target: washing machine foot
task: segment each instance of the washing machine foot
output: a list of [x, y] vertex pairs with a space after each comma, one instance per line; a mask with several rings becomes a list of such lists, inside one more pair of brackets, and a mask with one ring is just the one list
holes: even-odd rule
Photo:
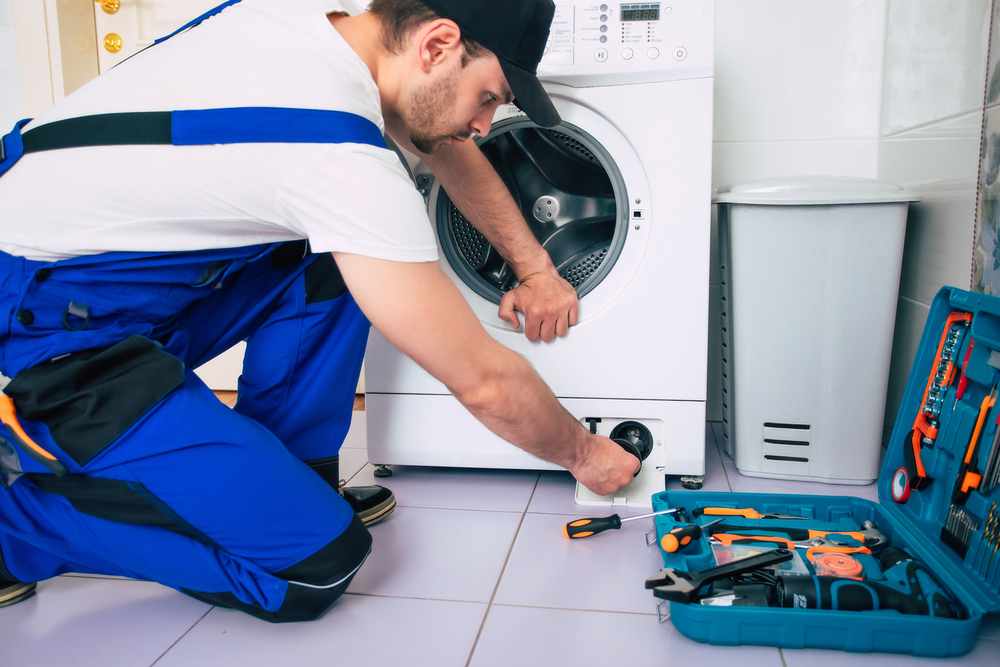
[[700, 489], [703, 484], [704, 476], [683, 476], [680, 478], [684, 488], [690, 490]]
[[392, 476], [392, 472], [387, 465], [383, 464], [375, 464], [374, 476], [377, 478], [386, 478]]

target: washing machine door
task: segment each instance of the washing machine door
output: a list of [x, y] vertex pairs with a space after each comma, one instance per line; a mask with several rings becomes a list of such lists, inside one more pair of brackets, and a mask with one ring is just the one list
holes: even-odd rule
[[[541, 245], [549, 254], [560, 275], [574, 286], [580, 298], [592, 291], [612, 270], [624, 246], [628, 230], [625, 184], [619, 169], [601, 144], [581, 128], [565, 123], [556, 128], [541, 128], [525, 118], [514, 118], [497, 123], [489, 135], [478, 140], [480, 148], [507, 187], [529, 228]], [[438, 237], [446, 261], [465, 285], [482, 298], [498, 305], [504, 293], [517, 286], [517, 278], [512, 269], [442, 190], [438, 193], [434, 212]]]

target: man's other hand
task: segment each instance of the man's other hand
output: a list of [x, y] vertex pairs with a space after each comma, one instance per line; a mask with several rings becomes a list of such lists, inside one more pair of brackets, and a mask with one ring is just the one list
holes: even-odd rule
[[525, 318], [525, 334], [529, 341], [535, 342], [540, 339], [547, 343], [552, 341], [556, 336], [565, 337], [569, 327], [577, 324], [579, 312], [577, 294], [572, 285], [553, 271], [551, 272], [539, 272], [526, 277], [516, 288], [509, 291], [501, 298], [498, 314], [499, 318], [509, 324], [515, 329], [520, 328], [520, 321], [516, 311], [523, 313]]

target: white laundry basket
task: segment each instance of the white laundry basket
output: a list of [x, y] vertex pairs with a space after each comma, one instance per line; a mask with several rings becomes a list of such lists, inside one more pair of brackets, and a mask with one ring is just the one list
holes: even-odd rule
[[897, 185], [866, 179], [835, 177], [789, 177], [720, 188], [713, 202], [718, 204], [720, 256], [724, 445], [742, 475], [847, 484], [868, 484], [878, 477], [881, 429], [885, 404], [908, 204], [920, 198]]

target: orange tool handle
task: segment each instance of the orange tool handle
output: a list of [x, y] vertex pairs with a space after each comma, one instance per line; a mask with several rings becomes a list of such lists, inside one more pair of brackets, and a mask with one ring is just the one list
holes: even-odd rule
[[969, 382], [968, 378], [965, 374], [968, 366], [969, 360], [974, 344], [974, 340], [970, 340], [964, 360], [962, 365], [959, 383], [958, 382], [955, 398], [956, 403], [961, 399]]
[[34, 458], [51, 470], [58, 476], [62, 477], [68, 474], [68, 469], [51, 454], [37, 444], [25, 433], [18, 420], [12, 399], [5, 394], [0, 393], [0, 421], [7, 426], [18, 445]]
[[[728, 546], [733, 544], [766, 542], [774, 542], [788, 549], [794, 549], [795, 545], [790, 539], [773, 536], [759, 536], [718, 533], [711, 536], [724, 545]], [[665, 534], [664, 538], [669, 536]]]
[[682, 550], [702, 536], [704, 529], [713, 524], [724, 521], [720, 518], [702, 525], [696, 524], [688, 524], [675, 528], [661, 538], [660, 544], [664, 551], [672, 553]]
[[720, 507], [707, 507], [693, 510], [694, 516], [738, 516], [750, 519], [761, 519], [764, 517], [758, 512], [751, 508], [743, 509]]
[[563, 530], [564, 536], [571, 539], [578, 539], [588, 537], [607, 530], [618, 529], [622, 526], [619, 514], [615, 514], [608, 517], [598, 518], [586, 518], [577, 520], [564, 525]]

